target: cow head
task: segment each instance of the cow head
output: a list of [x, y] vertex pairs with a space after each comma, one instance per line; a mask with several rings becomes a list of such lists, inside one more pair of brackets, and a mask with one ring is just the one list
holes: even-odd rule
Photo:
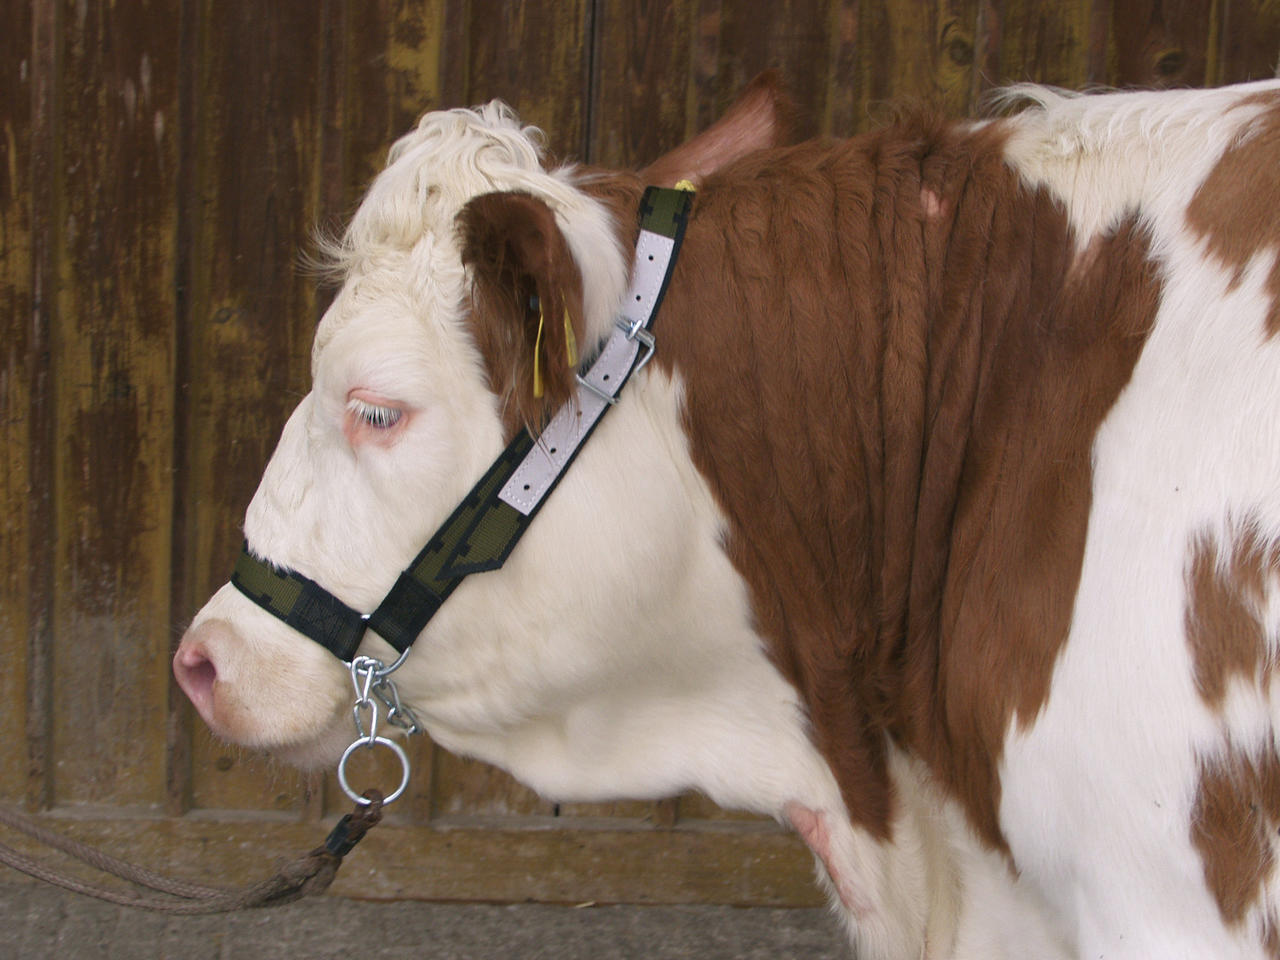
[[[628, 277], [630, 224], [591, 188], [605, 175], [571, 167], [545, 169], [537, 133], [496, 102], [482, 108], [429, 114], [396, 145], [341, 242], [328, 252], [344, 283], [316, 333], [312, 361], [313, 388], [291, 415], [246, 515], [245, 536], [252, 553], [309, 577], [356, 610], [370, 611], [520, 426], [538, 426], [572, 392], [574, 344], [585, 356], [608, 334]], [[464, 583], [436, 616], [397, 677], [399, 688], [440, 743], [502, 763], [492, 744], [494, 733], [528, 726], [550, 702], [563, 702], [585, 687], [608, 688], [610, 677], [641, 676], [650, 652], [616, 645], [596, 615], [607, 606], [622, 626], [663, 607], [663, 590], [678, 590], [679, 565], [636, 584], [634, 564], [676, 556], [696, 522], [678, 502], [683, 479], [646, 462], [664, 443], [636, 416], [629, 443], [605, 458], [587, 449], [504, 569]], [[174, 657], [176, 679], [215, 734], [304, 766], [331, 762], [351, 738], [351, 684], [343, 663], [226, 585], [199, 611]], [[650, 168], [649, 183], [701, 175], [737, 155], [774, 143], [783, 125], [775, 84], [767, 78], [754, 84], [724, 121]], [[368, 633], [361, 652], [394, 660], [390, 646]], [[626, 543], [625, 558], [607, 544]], [[662, 636], [660, 617], [649, 628]]]

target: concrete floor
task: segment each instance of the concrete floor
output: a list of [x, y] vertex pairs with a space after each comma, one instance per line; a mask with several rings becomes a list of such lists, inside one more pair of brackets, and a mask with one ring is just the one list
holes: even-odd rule
[[0, 958], [19, 960], [97, 960], [358, 960], [426, 958], [433, 960], [680, 960], [778, 960], [782, 958], [852, 960], [834, 919], [823, 910], [738, 909], [727, 907], [584, 907], [364, 902], [327, 897], [285, 907], [219, 917], [176, 918], [117, 907], [28, 881], [16, 874], [0, 873]]

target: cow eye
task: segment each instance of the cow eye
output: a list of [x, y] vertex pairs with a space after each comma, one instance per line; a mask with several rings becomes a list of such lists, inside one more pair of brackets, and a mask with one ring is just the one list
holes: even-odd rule
[[354, 417], [368, 426], [376, 430], [387, 430], [395, 426], [400, 420], [403, 414], [402, 410], [395, 407], [376, 405], [354, 397], [348, 401], [348, 409]]

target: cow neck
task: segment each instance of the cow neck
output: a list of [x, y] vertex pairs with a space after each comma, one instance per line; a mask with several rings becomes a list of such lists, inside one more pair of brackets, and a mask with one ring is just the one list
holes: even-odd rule
[[230, 582], [250, 600], [346, 662], [352, 659], [368, 629], [385, 639], [402, 657], [436, 612], [466, 576], [500, 568], [633, 373], [643, 367], [653, 355], [655, 343], [649, 330], [665, 294], [692, 206], [692, 190], [650, 187], [645, 191], [639, 207], [639, 234], [631, 283], [611, 336], [584, 372], [579, 373], [576, 398], [562, 406], [537, 438], [522, 429], [425, 545], [371, 614], [361, 614], [304, 574], [274, 565], [244, 543]]

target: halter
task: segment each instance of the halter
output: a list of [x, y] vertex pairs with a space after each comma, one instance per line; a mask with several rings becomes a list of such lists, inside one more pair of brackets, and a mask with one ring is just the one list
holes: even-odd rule
[[521, 430], [434, 534], [373, 611], [366, 615], [354, 610], [316, 582], [295, 571], [278, 567], [253, 553], [246, 540], [231, 577], [231, 584], [252, 601], [350, 665], [367, 629], [377, 633], [397, 651], [401, 660], [377, 672], [384, 678], [403, 660], [411, 645], [457, 586], [469, 575], [498, 569], [503, 565], [545, 501], [631, 375], [643, 367], [654, 355], [655, 341], [649, 329], [666, 291], [692, 206], [692, 190], [649, 187], [645, 192], [639, 210], [640, 228], [632, 280], [613, 333], [586, 371], [578, 374], [577, 398], [561, 407], [537, 439]]

